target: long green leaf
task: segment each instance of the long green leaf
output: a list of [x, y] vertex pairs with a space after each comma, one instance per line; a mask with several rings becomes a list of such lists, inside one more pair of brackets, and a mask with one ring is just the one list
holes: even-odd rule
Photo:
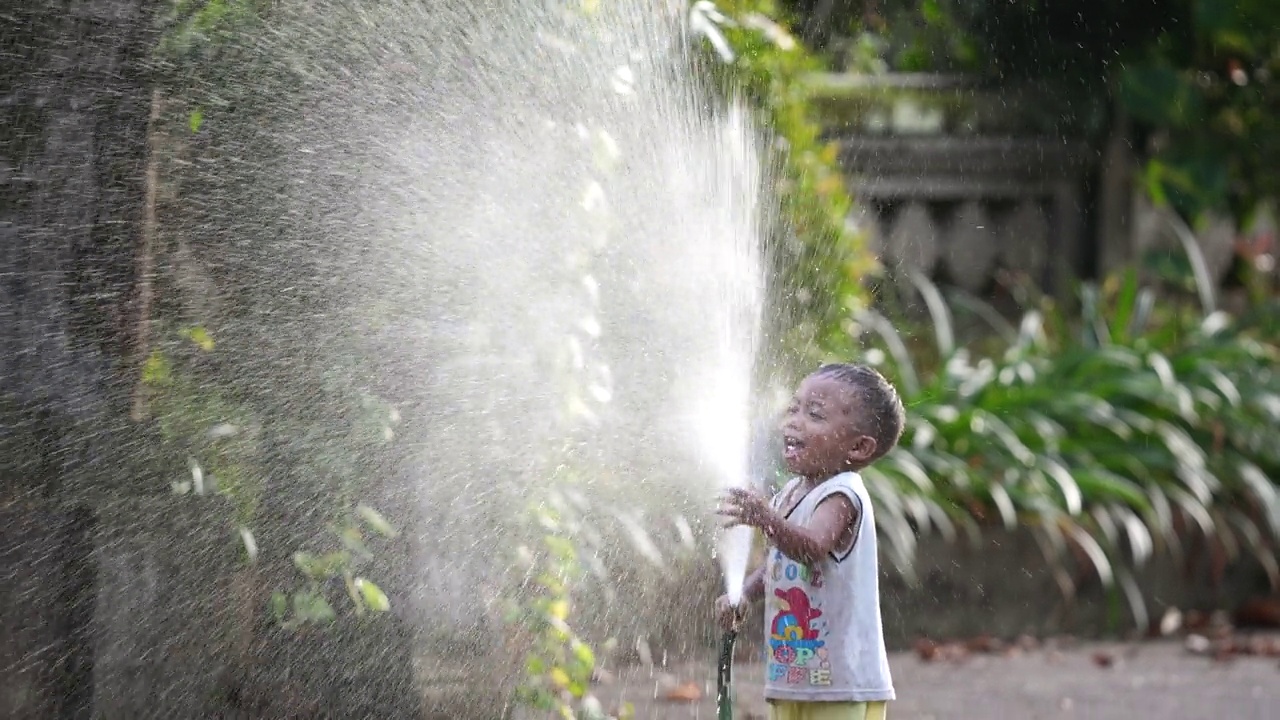
[[1089, 559], [1104, 586], [1111, 587], [1115, 581], [1115, 574], [1111, 563], [1101, 546], [1097, 543], [1096, 539], [1076, 523], [1069, 521], [1065, 523], [1067, 532]]
[[908, 349], [894, 326], [883, 315], [868, 309], [859, 314], [856, 320], [857, 324], [867, 327], [880, 336], [887, 346], [888, 351], [895, 361], [903, 391], [909, 397], [916, 397], [920, 391], [919, 377]]
[[937, 286], [923, 274], [917, 270], [912, 269], [909, 273], [909, 278], [921, 294], [932, 318], [939, 354], [943, 357], [949, 357], [955, 350], [955, 332], [950, 310]]
[[947, 296], [953, 304], [971, 312], [977, 317], [981, 319], [1008, 344], [1012, 345], [1017, 343], [1019, 334], [1017, 329], [1007, 320], [990, 304], [973, 295], [962, 290], [953, 288], [948, 290]]
[[1184, 221], [1175, 212], [1160, 213], [1168, 222], [1188, 259], [1191, 265], [1204, 316], [1208, 316], [1216, 312], [1215, 285], [1210, 275], [1206, 259], [1194, 234]]

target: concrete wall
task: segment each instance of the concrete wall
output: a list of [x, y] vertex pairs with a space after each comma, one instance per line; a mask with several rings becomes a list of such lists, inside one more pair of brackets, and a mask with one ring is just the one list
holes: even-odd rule
[[[1069, 601], [1032, 536], [1025, 530], [1013, 533], [991, 530], [976, 547], [966, 543], [948, 545], [936, 536], [922, 539], [917, 570], [921, 585], [912, 587], [893, 571], [887, 572], [882, 583], [882, 606], [889, 642], [903, 648], [919, 637], [947, 638], [968, 637], [984, 633], [1011, 639], [1021, 633], [1044, 635], [1063, 633], [1086, 637], [1129, 634], [1135, 630], [1135, 621], [1127, 601], [1105, 590], [1092, 570], [1075, 564], [1067, 569], [1078, 591]], [[1143, 595], [1148, 613], [1157, 620], [1165, 608], [1213, 610], [1220, 608], [1233, 609], [1249, 595], [1266, 591], [1266, 578], [1260, 566], [1246, 561], [1229, 566], [1219, 582], [1212, 582], [1207, 554], [1190, 542], [1182, 563], [1165, 553], [1134, 572], [1134, 578]]]
[[[894, 649], [907, 649], [920, 637], [938, 640], [967, 639], [986, 634], [1009, 641], [1024, 633], [1038, 637], [1065, 634], [1081, 637], [1130, 636], [1137, 629], [1128, 601], [1105, 590], [1092, 570], [1068, 564], [1068, 575], [1078, 587], [1075, 595], [1068, 599], [1030, 532], [1022, 530], [1013, 533], [993, 529], [977, 544], [948, 544], [935, 535], [922, 538], [916, 567], [918, 584], [912, 584], [893, 568], [882, 566], [881, 603], [887, 643]], [[1202, 610], [1233, 609], [1248, 597], [1267, 592], [1267, 580], [1261, 566], [1245, 561], [1227, 567], [1219, 582], [1213, 582], [1207, 554], [1191, 545], [1183, 563], [1165, 554], [1133, 573], [1142, 592], [1149, 620], [1158, 620], [1167, 607]]]
[[0, 646], [0, 717], [124, 720], [218, 717], [225, 718], [420, 717], [421, 699], [414, 672], [411, 634], [398, 619], [384, 616], [369, 622], [341, 621], [325, 629], [286, 633], [273, 629], [265, 601], [274, 585], [239, 559], [239, 540], [226, 508], [217, 498], [163, 497], [103, 503], [94, 509], [62, 509], [45, 502], [0, 502], [0, 624], [7, 634]]
[[[893, 649], [910, 649], [918, 638], [967, 640], [984, 634], [1010, 641], [1023, 634], [1041, 637], [1066, 634], [1082, 638], [1127, 637], [1139, 631], [1128, 601], [1115, 592], [1105, 590], [1092, 570], [1069, 561], [1066, 573], [1077, 589], [1069, 600], [1030, 532], [990, 529], [977, 545], [965, 542], [950, 544], [937, 536], [921, 537], [915, 570], [918, 583], [911, 583], [883, 558], [881, 585], [881, 602], [887, 644]], [[712, 622], [712, 601], [723, 590], [719, 569], [711, 559], [673, 566], [668, 576], [636, 574], [636, 580], [624, 585], [626, 596], [598, 605], [586, 597], [574, 611], [574, 623], [596, 642], [611, 635], [621, 642], [618, 662], [637, 662], [635, 637], [644, 636], [653, 660], [705, 655], [718, 645], [719, 635]], [[1244, 561], [1227, 566], [1216, 583], [1207, 553], [1190, 541], [1181, 562], [1166, 554], [1156, 558], [1132, 574], [1143, 595], [1148, 627], [1170, 607], [1186, 610], [1236, 609], [1246, 598], [1268, 592], [1267, 576], [1259, 565]], [[750, 658], [761, 652], [759, 632], [751, 631], [739, 639], [739, 657]], [[757, 610], [748, 621], [749, 628], [760, 629], [762, 620]]]
[[49, 508], [37, 503], [9, 498], [0, 500], [0, 628], [5, 629], [0, 651], [0, 717], [13, 718], [83, 717], [89, 706], [89, 655], [86, 644], [90, 614], [81, 596], [93, 579], [86, 576], [89, 549], [85, 534], [92, 529], [85, 514]]
[[218, 696], [220, 681], [235, 659], [232, 653], [234, 606], [229, 593], [229, 582], [237, 570], [232, 531], [220, 502], [212, 498], [179, 497], [145, 501], [135, 501], [100, 506], [92, 560], [96, 568], [96, 597], [93, 603], [93, 716], [101, 719], [200, 717]]

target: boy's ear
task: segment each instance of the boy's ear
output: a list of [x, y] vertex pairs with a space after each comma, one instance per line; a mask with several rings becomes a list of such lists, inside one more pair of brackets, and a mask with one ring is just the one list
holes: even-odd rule
[[862, 435], [855, 440], [849, 450], [847, 457], [851, 464], [860, 465], [868, 463], [875, 455], [877, 448], [876, 440], [870, 436]]

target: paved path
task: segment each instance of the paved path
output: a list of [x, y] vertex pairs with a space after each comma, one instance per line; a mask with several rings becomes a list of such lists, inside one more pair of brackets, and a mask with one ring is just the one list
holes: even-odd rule
[[[960, 662], [923, 662], [911, 653], [896, 653], [891, 659], [899, 699], [889, 707], [891, 720], [1036, 720], [1042, 718], [1104, 720], [1272, 720], [1280, 718], [1280, 664], [1273, 658], [1243, 657], [1222, 663], [1187, 653], [1181, 644], [1173, 641], [1132, 645], [1088, 644], [1060, 652], [1037, 650], [1016, 656], [977, 655]], [[643, 669], [634, 669], [595, 689], [608, 708], [625, 699], [633, 703], [637, 720], [714, 719], [714, 679], [710, 661], [671, 669], [665, 676]], [[740, 664], [734, 668], [737, 720], [764, 719], [764, 704], [760, 698], [761, 666]], [[702, 687], [704, 697], [699, 703], [674, 703], [654, 699], [674, 683], [690, 681]], [[1098, 660], [1111, 660], [1110, 666], [1101, 666]]]

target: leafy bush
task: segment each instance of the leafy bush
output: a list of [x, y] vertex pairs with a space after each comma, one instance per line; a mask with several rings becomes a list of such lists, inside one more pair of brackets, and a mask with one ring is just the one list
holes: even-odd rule
[[909, 568], [916, 529], [936, 529], [950, 536], [999, 522], [1009, 528], [1026, 525], [1038, 534], [1049, 560], [1058, 563], [1069, 553], [1089, 559], [1102, 583], [1124, 593], [1140, 626], [1147, 614], [1131, 570], [1162, 550], [1175, 553], [1193, 532], [1228, 555], [1246, 551], [1267, 570], [1273, 585], [1280, 585], [1273, 540], [1280, 536], [1280, 451], [1271, 439], [1280, 415], [1280, 352], [1267, 334], [1254, 332], [1220, 312], [1202, 312], [1161, 301], [1131, 273], [1101, 285], [1082, 287], [1080, 316], [1071, 319], [1048, 303], [1024, 316], [1018, 329], [1004, 323], [994, 311], [984, 313], [1005, 340], [1003, 351], [977, 355], [956, 343], [951, 303], [927, 280], [915, 278], [931, 312], [939, 364], [926, 372], [914, 362], [901, 336], [883, 316], [868, 311], [853, 332], [875, 339], [864, 357], [883, 366], [898, 382], [910, 417], [902, 445], [866, 474], [877, 500], [883, 530], [899, 563]]
[[[524, 673], [517, 691], [517, 699], [522, 705], [562, 717], [586, 720], [607, 720], [611, 718], [591, 692], [590, 685], [597, 662], [595, 652], [571, 625], [573, 590], [581, 583], [584, 572], [573, 537], [577, 532], [573, 518], [563, 517], [547, 505], [531, 507], [529, 513], [543, 537], [535, 547], [521, 546], [511, 571], [521, 576], [520, 588], [505, 600], [508, 631], [517, 636], [524, 651]], [[618, 720], [633, 716], [629, 705], [618, 710]]]
[[852, 205], [838, 161], [838, 145], [823, 138], [823, 130], [803, 79], [822, 67], [822, 62], [791, 35], [775, 2], [768, 0], [724, 0], [718, 4], [727, 16], [718, 27], [733, 52], [716, 71], [726, 92], [743, 96], [756, 109], [758, 126], [772, 134], [773, 193], [780, 205], [784, 237], [774, 239], [775, 266], [780, 276], [782, 311], [779, 316], [796, 320], [797, 331], [785, 339], [796, 348], [829, 345], [847, 312], [865, 307], [868, 297], [861, 281], [878, 270], [878, 261], [866, 245], [866, 238], [846, 225]]

